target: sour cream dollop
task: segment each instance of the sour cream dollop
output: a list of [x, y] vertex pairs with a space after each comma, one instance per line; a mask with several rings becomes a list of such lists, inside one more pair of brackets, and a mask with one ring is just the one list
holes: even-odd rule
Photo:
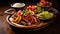
[[19, 7], [24, 7], [26, 5], [23, 3], [16, 3], [12, 5], [12, 7], [21, 8]]

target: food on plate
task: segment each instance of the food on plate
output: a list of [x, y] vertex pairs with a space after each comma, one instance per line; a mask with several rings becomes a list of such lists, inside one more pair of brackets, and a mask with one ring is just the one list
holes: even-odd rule
[[19, 16], [21, 16], [21, 14], [22, 10], [19, 10], [19, 11], [15, 13]]
[[20, 19], [21, 21], [21, 15], [19, 10], [18, 12], [13, 15], [10, 17], [10, 21], [14, 23], [19, 23]]
[[38, 6], [37, 7], [34, 11], [37, 15], [39, 13], [42, 12], [42, 8]]
[[42, 0], [39, 2], [39, 6], [43, 7], [46, 6], [50, 6], [50, 2], [43, 0]]
[[31, 25], [35, 23], [40, 23], [40, 21], [37, 17], [33, 11], [29, 10], [25, 10], [21, 11], [23, 12], [22, 16], [23, 14], [23, 19], [25, 22], [26, 23], [27, 21], [27, 25]]
[[10, 21], [14, 23], [19, 23], [20, 19], [21, 21], [21, 16], [17, 16], [16, 13], [14, 16], [13, 14], [10, 18]]
[[42, 12], [42, 8], [39, 6], [33, 6], [29, 5], [27, 8], [27, 10], [30, 10], [37, 14], [41, 12]]
[[40, 20], [34, 16], [26, 15], [27, 16], [23, 16], [23, 20], [21, 21], [25, 21], [23, 22], [27, 23], [27, 25], [32, 25], [40, 23]]
[[10, 17], [10, 21], [14, 23], [20, 23], [22, 25], [26, 25], [24, 26], [29, 25], [34, 25], [35, 23], [35, 25], [40, 23], [40, 19], [39, 21], [38, 17], [33, 11], [29, 10], [22, 10], [24, 11], [19, 10], [19, 11], [15, 13], [15, 14]]
[[44, 20], [45, 19], [51, 19], [53, 17], [53, 13], [49, 13], [48, 11], [43, 11], [42, 13], [38, 14], [39, 18]]
[[24, 14], [29, 13], [29, 10], [24, 10], [20, 13], [23, 15], [26, 15]]
[[38, 7], [36, 6], [32, 6], [30, 5], [26, 8], [29, 10], [35, 11], [34, 10]]
[[[53, 13], [50, 13], [49, 11], [44, 11], [44, 10], [42, 10], [42, 8], [40, 6], [28, 6], [25, 10], [20, 10], [11, 16], [9, 19], [12, 23], [16, 23], [21, 25], [30, 26], [30, 25], [37, 25], [40, 24], [42, 21], [40, 19], [46, 20], [46, 19], [48, 20], [51, 19], [53, 17]], [[32, 8], [32, 7], [34, 7]], [[33, 10], [32, 10], [33, 9]]]
[[24, 10], [20, 13], [23, 15], [34, 15], [35, 14], [34, 11], [28, 10]]

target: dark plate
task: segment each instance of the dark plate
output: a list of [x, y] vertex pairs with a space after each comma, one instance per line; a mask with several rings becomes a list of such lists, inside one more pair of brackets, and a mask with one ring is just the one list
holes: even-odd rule
[[58, 11], [55, 9], [51, 7], [51, 8], [48, 9], [48, 11], [53, 13], [54, 15], [54, 17], [52, 19], [48, 20], [40, 20], [45, 22], [43, 23], [41, 23], [37, 25], [33, 26], [34, 25], [30, 26], [25, 26], [14, 23], [11, 23], [9, 19], [12, 15], [8, 15], [6, 21], [7, 19], [7, 23], [12, 26], [17, 28], [26, 30], [27, 31], [33, 31], [41, 29], [47, 26], [53, 22], [57, 16]]

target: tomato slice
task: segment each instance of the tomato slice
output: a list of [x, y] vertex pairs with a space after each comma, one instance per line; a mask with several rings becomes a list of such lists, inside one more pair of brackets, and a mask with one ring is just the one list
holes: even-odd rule
[[30, 10], [34, 11], [35, 10], [35, 6], [30, 7], [33, 9]]
[[19, 16], [21, 16], [21, 10], [19, 10], [16, 14]]
[[40, 6], [44, 6], [44, 4], [42, 3], [40, 3]]
[[30, 5], [26, 8], [29, 10], [30, 10], [34, 11], [36, 8], [36, 6], [32, 6]]

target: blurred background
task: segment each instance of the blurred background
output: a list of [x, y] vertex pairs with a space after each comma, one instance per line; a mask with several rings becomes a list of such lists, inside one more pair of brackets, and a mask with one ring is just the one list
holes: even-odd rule
[[[0, 7], [3, 6], [10, 5], [11, 3], [20, 2], [30, 2], [28, 3], [36, 2], [36, 3], [40, 1], [41, 0], [0, 0], [0, 5], [1, 3]], [[47, 0], [45, 1], [49, 1], [53, 3], [52, 7], [53, 7], [59, 10], [60, 4], [59, 0]]]

